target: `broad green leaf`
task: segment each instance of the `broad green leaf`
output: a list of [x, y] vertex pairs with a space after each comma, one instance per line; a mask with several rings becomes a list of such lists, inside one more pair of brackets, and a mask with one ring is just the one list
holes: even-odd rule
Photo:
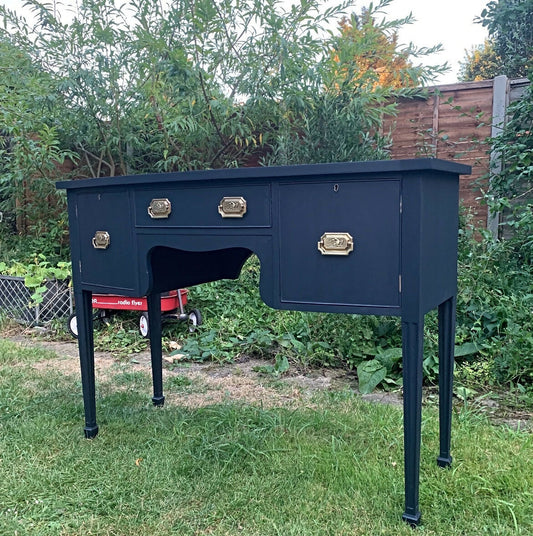
[[385, 350], [381, 353], [376, 356], [376, 360], [386, 367], [387, 371], [391, 371], [394, 365], [399, 362], [402, 358], [402, 348], [390, 348]]
[[376, 359], [364, 362], [358, 365], [357, 372], [359, 383], [359, 391], [363, 394], [367, 394], [373, 391], [385, 378], [387, 374], [387, 368]]
[[479, 350], [478, 346], [474, 342], [469, 342], [455, 347], [454, 352], [454, 357], [464, 357], [470, 355], [476, 354]]

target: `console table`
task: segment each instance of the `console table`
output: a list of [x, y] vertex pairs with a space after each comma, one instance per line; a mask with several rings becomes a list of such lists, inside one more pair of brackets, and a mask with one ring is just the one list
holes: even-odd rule
[[92, 438], [97, 434], [91, 293], [107, 293], [128, 296], [147, 296], [148, 305], [154, 405], [163, 405], [160, 293], [224, 278], [237, 278], [245, 261], [254, 253], [261, 264], [260, 291], [263, 302], [276, 309], [401, 316], [403, 357], [405, 488], [405, 520], [413, 525], [419, 523], [419, 483], [424, 313], [438, 307], [439, 328], [440, 452], [437, 461], [440, 466], [450, 466], [451, 413], [457, 267], [458, 193], [459, 174], [470, 174], [470, 166], [434, 159], [419, 159], [275, 167], [230, 169], [92, 179], [58, 182], [58, 188], [67, 189], [74, 290], [76, 303], [85, 421], [85, 437]]

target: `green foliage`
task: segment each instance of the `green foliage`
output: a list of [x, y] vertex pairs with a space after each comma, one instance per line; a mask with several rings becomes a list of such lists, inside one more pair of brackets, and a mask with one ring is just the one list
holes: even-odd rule
[[359, 389], [362, 394], [367, 394], [371, 392], [386, 378], [387, 374], [386, 367], [381, 364], [376, 358], [372, 360], [363, 362], [358, 365], [357, 370]]
[[435, 52], [439, 47], [428, 49], [418, 49], [412, 44], [403, 49], [397, 44], [397, 30], [411, 21], [411, 17], [395, 20], [377, 19], [391, 0], [382, 0], [376, 4], [363, 9], [360, 17], [354, 14], [340, 23], [339, 33], [325, 44], [329, 49], [317, 66], [320, 84], [312, 86], [296, 100], [297, 108], [283, 103], [285, 109], [279, 120], [276, 140], [272, 145], [272, 151], [264, 160], [265, 165], [280, 165], [342, 161], [354, 161], [384, 159], [389, 158], [390, 140], [388, 133], [381, 131], [384, 117], [394, 115], [396, 108], [395, 99], [402, 97], [412, 97], [420, 92], [415, 86], [429, 81], [439, 73], [446, 70], [446, 66], [416, 67], [411, 63], [415, 58]]
[[502, 162], [501, 169], [492, 170], [489, 183], [488, 200], [489, 209], [494, 212], [503, 212], [505, 217], [502, 223], [504, 236], [511, 235], [508, 239], [508, 247], [512, 248], [520, 260], [530, 266], [533, 261], [533, 139], [533, 88], [530, 83], [523, 98], [513, 102], [509, 108], [509, 118], [500, 135], [492, 139], [494, 153], [498, 155]]
[[289, 371], [290, 367], [289, 361], [286, 356], [282, 355], [278, 355], [275, 359], [275, 363], [272, 365], [263, 365], [254, 367], [254, 371], [256, 371], [264, 374], [268, 374], [276, 377], [281, 375]]
[[46, 256], [42, 254], [37, 254], [31, 263], [27, 264], [19, 262], [10, 263], [9, 265], [4, 262], [0, 262], [0, 274], [12, 276], [23, 277], [25, 286], [29, 288], [33, 293], [31, 297], [33, 303], [38, 304], [42, 302], [44, 294], [46, 291], [45, 281], [54, 279], [61, 280], [66, 280], [71, 278], [71, 268], [70, 263], [61, 261], [54, 265], [47, 260]]
[[511, 78], [525, 77], [533, 66], [533, 5], [531, 0], [494, 0], [487, 3], [486, 8], [482, 11], [479, 22], [488, 29], [489, 36], [493, 44], [495, 53], [501, 63], [502, 72], [499, 74], [504, 74]]
[[[533, 107], [533, 87], [530, 85], [522, 99], [513, 102], [509, 108], [509, 118], [500, 135], [491, 140], [495, 154], [500, 156], [502, 164], [501, 169], [492, 170], [489, 179], [489, 188], [487, 200], [490, 211], [502, 213], [501, 230], [502, 240], [493, 247], [498, 251], [503, 253], [502, 265], [508, 266], [510, 271], [509, 278], [516, 278], [518, 273], [523, 275], [521, 294], [521, 302], [527, 305], [533, 290], [531, 280], [526, 277], [531, 277], [533, 260]], [[509, 336], [518, 343], [524, 344], [527, 349], [531, 346], [531, 329], [521, 329], [522, 322], [527, 326], [532, 325], [527, 313], [518, 304], [516, 311], [521, 313], [521, 318], [509, 326]], [[520, 370], [519, 356], [509, 356], [511, 370]], [[525, 370], [528, 370], [528, 358], [525, 357]], [[499, 375], [504, 374], [499, 366]]]
[[388, 384], [397, 385], [401, 384], [401, 379], [399, 372], [401, 366], [402, 354], [402, 347], [396, 348], [387, 348], [380, 353], [374, 358], [367, 361], [362, 361], [357, 367], [357, 372], [360, 392], [364, 394], [372, 392], [381, 383], [385, 388]]
[[467, 51], [463, 62], [460, 63], [459, 81], [468, 81], [489, 80], [503, 73], [503, 69], [501, 65], [501, 60], [494, 49], [494, 45], [488, 40], [485, 40], [484, 44], [473, 47], [470, 51]]
[[47, 71], [53, 72], [58, 92], [68, 104], [63, 110], [61, 126], [63, 136], [79, 154], [88, 176], [234, 166], [243, 163], [258, 146], [266, 142], [276, 127], [276, 113], [272, 118], [272, 111], [280, 101], [297, 101], [309, 88], [321, 85], [316, 66], [324, 49], [325, 26], [331, 17], [339, 16], [354, 2], [344, 2], [321, 12], [321, 0], [308, 0], [285, 10], [277, 0], [260, 4], [254, 0], [205, 2], [178, 1], [169, 6], [150, 0], [132, 0], [120, 6], [109, 0], [83, 0], [74, 7], [72, 21], [64, 23], [53, 7], [36, 1], [29, 2], [37, 19], [37, 34], [24, 32], [23, 22], [13, 13], [2, 8], [11, 39], [30, 57], [39, 56]]
[[[83, 0], [74, 6], [72, 20], [64, 23], [54, 7], [34, 0], [28, 2], [37, 20], [36, 33], [29, 33], [21, 17], [1, 6], [4, 23], [3, 39], [13, 43], [28, 63], [40, 60], [36, 72], [53, 88], [54, 144], [57, 139], [78, 154], [87, 176], [236, 166], [253, 162], [270, 150], [284, 153], [287, 136], [301, 138], [313, 134], [310, 147], [318, 145], [314, 128], [332, 115], [336, 116], [330, 128], [318, 130], [325, 135], [334, 132], [345, 120], [350, 143], [331, 155], [332, 142], [318, 154], [325, 161], [354, 158], [367, 159], [385, 155], [378, 134], [381, 115], [393, 112], [393, 106], [384, 106], [379, 113], [373, 109], [392, 95], [390, 87], [383, 84], [380, 91], [374, 91], [372, 69], [347, 81], [340, 90], [334, 76], [340, 61], [332, 61], [332, 52], [349, 41], [328, 31], [331, 21], [344, 16], [357, 2], [345, 0], [328, 7], [323, 0], [307, 0], [287, 6], [279, 0], [261, 3], [254, 0], [203, 2], [178, 1], [169, 6], [150, 0], [130, 0], [120, 7], [110, 0]], [[362, 58], [374, 53], [376, 30], [380, 36], [391, 36], [410, 19], [375, 23], [363, 29], [350, 50]], [[411, 83], [429, 79], [439, 68], [415, 68], [410, 64], [398, 68], [400, 76]], [[386, 55], [400, 54], [406, 61], [431, 51], [412, 47], [399, 51], [393, 38]], [[378, 14], [391, 0], [382, 0], [365, 11], [369, 18]], [[295, 157], [299, 163], [306, 154]]]
[[[499, 135], [490, 140], [494, 153], [501, 159], [501, 166], [490, 171], [486, 200], [490, 211], [502, 214], [501, 239], [497, 240], [485, 232], [480, 240], [471, 240], [472, 232], [467, 226], [462, 234], [460, 265], [460, 293], [458, 308], [458, 336], [460, 341], [474, 344], [479, 349], [475, 356], [488, 363], [488, 368], [478, 365], [484, 370], [490, 370], [490, 380], [531, 390], [533, 383], [533, 325], [531, 321], [533, 298], [533, 209], [531, 192], [533, 188], [533, 90], [531, 84], [522, 98], [511, 103], [507, 121]], [[524, 5], [518, 2], [509, 4], [509, 8], [523, 9]], [[495, 9], [492, 1], [488, 8]], [[470, 367], [473, 359], [469, 355]]]
[[533, 88], [530, 84], [522, 98], [513, 101], [508, 108], [508, 117], [503, 129], [495, 138], [491, 139], [494, 151], [500, 156], [504, 164], [502, 170], [494, 170], [490, 183], [490, 194], [498, 198], [504, 197], [510, 199], [525, 197], [533, 185]]
[[[530, 390], [533, 385], [533, 325], [531, 321], [531, 309], [533, 305], [533, 268], [531, 263], [525, 263], [517, 254], [512, 240], [495, 242], [489, 234], [485, 233], [481, 240], [474, 238], [474, 229], [465, 226], [460, 237], [459, 278], [459, 290], [457, 314], [457, 341], [461, 350], [457, 355], [459, 363], [466, 363], [468, 367], [483, 367], [482, 363], [487, 362], [485, 370], [490, 370], [490, 378], [491, 382], [507, 384], [511, 382], [519, 383]], [[477, 360], [479, 365], [472, 365]]]
[[190, 288], [190, 299], [194, 306], [200, 308], [204, 317], [204, 323], [196, 333], [189, 335], [178, 352], [193, 360], [214, 359], [220, 361], [233, 360], [239, 355], [260, 355], [274, 359], [272, 371], [281, 373], [287, 363], [295, 363], [301, 367], [326, 366], [344, 366], [355, 368], [366, 360], [376, 358], [386, 371], [385, 385], [396, 383], [401, 366], [401, 338], [399, 321], [394, 318], [334, 314], [306, 313], [294, 311], [274, 311], [262, 303], [259, 293], [259, 263], [255, 257], [246, 263], [237, 281], [220, 281]]
[[144, 350], [148, 347], [148, 341], [141, 336], [138, 329], [139, 315], [132, 313], [124, 312], [120, 314], [111, 316], [105, 323], [95, 322], [95, 350], [108, 352], [121, 357], [131, 356]]
[[[355, 99], [346, 94], [324, 93], [317, 95], [303, 114], [289, 123], [281, 122], [277, 140], [271, 152], [264, 160], [265, 165], [284, 165], [342, 161], [381, 160], [389, 158], [390, 141], [378, 132], [384, 113], [394, 113], [394, 105], [379, 109], [378, 104], [385, 101], [384, 92], [375, 91]], [[298, 121], [299, 127], [295, 129], [294, 121]]]
[[10, 265], [14, 263], [29, 265], [33, 263], [37, 255], [42, 256], [53, 266], [60, 262], [66, 262], [69, 258], [68, 228], [66, 214], [60, 217], [37, 222], [29, 228], [29, 235], [15, 234], [13, 227], [15, 222], [9, 220], [8, 216], [4, 217], [6, 221], [0, 222], [0, 261]]
[[[0, 108], [0, 210], [28, 220], [32, 227], [27, 233], [33, 236], [39, 236], [49, 231], [49, 221], [54, 214], [52, 207], [62, 204], [53, 183], [59, 166], [67, 159], [75, 159], [75, 154], [61, 144], [59, 131], [60, 109], [66, 105], [57, 89], [57, 84], [52, 75], [43, 70], [37, 59], [19, 48], [14, 37], [0, 33], [0, 97], [2, 104]], [[54, 212], [61, 212], [59, 207]]]

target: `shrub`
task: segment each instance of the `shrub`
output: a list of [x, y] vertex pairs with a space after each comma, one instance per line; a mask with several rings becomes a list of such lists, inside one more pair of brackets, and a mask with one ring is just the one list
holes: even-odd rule
[[500, 383], [518, 382], [531, 387], [533, 383], [533, 325], [531, 321], [533, 306], [533, 268], [530, 263], [525, 263], [517, 253], [515, 240], [495, 241], [489, 233], [482, 233], [482, 240], [474, 239], [474, 229], [467, 226], [461, 231], [459, 254], [459, 290], [457, 314], [457, 343], [462, 344], [471, 343], [472, 352], [459, 360], [470, 364], [475, 360], [487, 361], [490, 365], [492, 381]]

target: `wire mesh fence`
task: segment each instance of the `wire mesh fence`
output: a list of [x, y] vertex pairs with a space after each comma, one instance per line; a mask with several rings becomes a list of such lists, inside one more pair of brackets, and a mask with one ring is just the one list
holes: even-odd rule
[[71, 290], [66, 281], [51, 280], [45, 282], [46, 290], [43, 295], [43, 301], [39, 304], [32, 304], [32, 292], [24, 283], [24, 277], [6, 276], [0, 276], [0, 311], [13, 320], [30, 325], [50, 323], [53, 319], [66, 317], [73, 312], [73, 303]]

